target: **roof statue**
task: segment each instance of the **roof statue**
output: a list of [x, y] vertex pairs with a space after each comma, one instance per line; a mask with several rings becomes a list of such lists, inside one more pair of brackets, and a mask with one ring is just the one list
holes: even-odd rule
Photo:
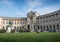
[[31, 11], [28, 13], [27, 14], [28, 17], [33, 16], [39, 16], [39, 13], [35, 11]]

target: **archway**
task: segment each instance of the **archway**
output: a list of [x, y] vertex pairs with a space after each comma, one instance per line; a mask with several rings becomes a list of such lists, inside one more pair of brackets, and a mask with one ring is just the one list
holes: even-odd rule
[[27, 29], [30, 29], [30, 25], [26, 26], [29, 28]]

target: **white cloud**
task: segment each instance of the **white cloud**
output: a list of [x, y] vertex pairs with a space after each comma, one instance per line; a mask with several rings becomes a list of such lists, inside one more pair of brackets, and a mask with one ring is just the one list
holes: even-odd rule
[[34, 10], [35, 7], [40, 6], [43, 4], [41, 0], [26, 0], [27, 5], [25, 7], [27, 12], [28, 11]]
[[[36, 11], [40, 13], [41, 15], [52, 12], [53, 11], [60, 9], [57, 7], [59, 6], [55, 7], [57, 6], [49, 6], [39, 7], [45, 4], [43, 3], [45, 2], [42, 2], [46, 0], [26, 0], [26, 4], [24, 4], [24, 5], [21, 9], [21, 6], [19, 10], [19, 7], [16, 7], [16, 3], [12, 2], [14, 1], [6, 0], [4, 0], [0, 2], [0, 5], [4, 6], [3, 7], [2, 11], [0, 8], [0, 15], [5, 14], [5, 16], [20, 17], [22, 17], [26, 16], [27, 13], [32, 10], [32, 11]], [[6, 7], [5, 8], [5, 6], [6, 6]], [[36, 7], [37, 7], [37, 8], [36, 9]]]
[[19, 10], [20, 11], [16, 11], [15, 13], [17, 17], [26, 17], [27, 12], [26, 15], [23, 11]]
[[[60, 9], [59, 6], [55, 5], [51, 6], [53, 5], [49, 6], [43, 6], [45, 1], [47, 0], [26, 0], [27, 4], [28, 5], [24, 6], [24, 11], [25, 9], [26, 13], [32, 10], [32, 11], [36, 11], [40, 13], [41, 15], [49, 13]], [[39, 7], [42, 6], [44, 7]], [[36, 9], [36, 7], [37, 7], [37, 8]]]
[[16, 4], [12, 1], [8, 0], [2, 0], [1, 2], [0, 0], [0, 4], [2, 8], [0, 8], [1, 10], [0, 11], [0, 15], [1, 15], [5, 16], [3, 15], [7, 16], [11, 16], [14, 15], [12, 16], [17, 15], [15, 13], [17, 9], [14, 5]]
[[41, 15], [47, 14], [55, 11], [59, 10], [60, 8], [55, 6], [48, 6], [44, 7], [35, 9], [35, 11], [39, 12]]
[[11, 7], [12, 6], [10, 2], [7, 0], [2, 0], [0, 3], [1, 5], [5, 5]]

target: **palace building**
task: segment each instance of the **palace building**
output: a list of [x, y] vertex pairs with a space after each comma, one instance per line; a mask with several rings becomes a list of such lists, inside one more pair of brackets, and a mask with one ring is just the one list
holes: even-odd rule
[[33, 11], [35, 12], [31, 11], [27, 13], [27, 17], [20, 18], [12, 17], [0, 17], [0, 29], [4, 28], [5, 29], [7, 28], [5, 27], [9, 24], [9, 20], [10, 20], [14, 23], [12, 25], [14, 29], [18, 31], [20, 29], [31, 29], [29, 30], [34, 31], [38, 30], [40, 32], [47, 31], [51, 31], [49, 32], [53, 31], [51, 32], [55, 31], [59, 32], [60, 30], [60, 10], [53, 12], [43, 15], [41, 15], [35, 11]]

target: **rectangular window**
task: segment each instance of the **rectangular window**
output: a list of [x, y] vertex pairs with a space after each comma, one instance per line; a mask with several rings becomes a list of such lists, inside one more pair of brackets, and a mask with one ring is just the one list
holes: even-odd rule
[[15, 23], [16, 25], [16, 20]]

